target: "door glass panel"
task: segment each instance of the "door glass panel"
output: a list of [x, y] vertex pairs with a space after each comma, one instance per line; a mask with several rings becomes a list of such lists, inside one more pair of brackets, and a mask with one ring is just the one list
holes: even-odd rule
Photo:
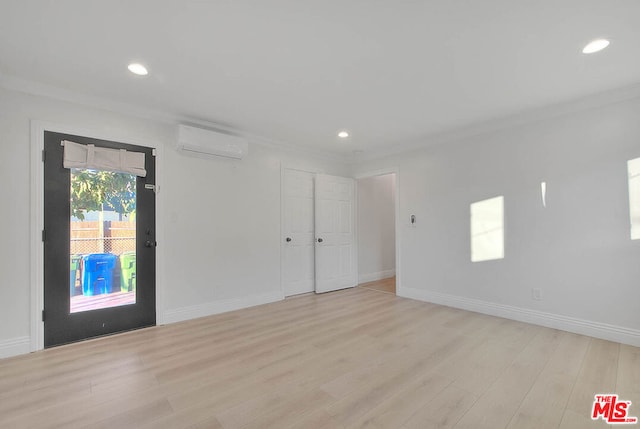
[[70, 258], [70, 313], [135, 304], [136, 299], [136, 175], [89, 169], [71, 169]]

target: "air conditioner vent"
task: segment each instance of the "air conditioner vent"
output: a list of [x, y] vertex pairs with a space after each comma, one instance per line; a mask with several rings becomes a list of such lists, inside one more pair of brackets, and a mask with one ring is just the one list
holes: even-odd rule
[[178, 138], [177, 147], [180, 151], [197, 155], [212, 155], [240, 159], [247, 155], [248, 151], [248, 142], [243, 138], [210, 130], [183, 125], [178, 125]]

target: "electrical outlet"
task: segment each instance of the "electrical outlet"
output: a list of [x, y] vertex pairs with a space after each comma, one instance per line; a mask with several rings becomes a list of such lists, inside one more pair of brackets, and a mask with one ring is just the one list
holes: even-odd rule
[[539, 288], [532, 288], [532, 299], [537, 301], [541, 301], [542, 300], [541, 289]]

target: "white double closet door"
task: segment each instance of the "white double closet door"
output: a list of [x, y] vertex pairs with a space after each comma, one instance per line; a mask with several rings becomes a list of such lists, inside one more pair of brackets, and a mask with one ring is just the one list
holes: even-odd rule
[[286, 168], [283, 172], [283, 204], [282, 241], [283, 251], [282, 274], [284, 293], [288, 296], [311, 292], [321, 293], [357, 286], [357, 276], [355, 230], [355, 180], [348, 178], [313, 173]]

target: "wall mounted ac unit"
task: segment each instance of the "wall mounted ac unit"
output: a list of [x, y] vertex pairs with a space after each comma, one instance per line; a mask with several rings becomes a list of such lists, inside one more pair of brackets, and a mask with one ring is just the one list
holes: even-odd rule
[[182, 125], [178, 125], [178, 142], [177, 146], [179, 150], [188, 153], [204, 155], [212, 155], [241, 159], [248, 154], [248, 143], [245, 139], [231, 135], [194, 127]]

